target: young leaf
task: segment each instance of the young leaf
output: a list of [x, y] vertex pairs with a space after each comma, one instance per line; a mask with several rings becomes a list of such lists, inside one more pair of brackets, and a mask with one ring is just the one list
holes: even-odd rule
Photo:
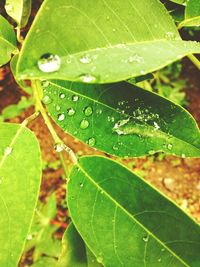
[[20, 28], [25, 27], [28, 21], [31, 11], [31, 0], [6, 0], [6, 4], [5, 7], [6, 11], [10, 17], [12, 17], [17, 23]]
[[0, 245], [1, 249], [0, 258], [0, 266], [16, 267], [20, 257], [29, 231], [37, 201], [39, 191], [41, 176], [41, 162], [39, 145], [37, 140], [33, 133], [22, 125], [2, 123], [0, 123], [0, 208], [1, 212], [0, 225]]
[[187, 0], [170, 0], [170, 1], [175, 3], [178, 4], [182, 5], [186, 5]]
[[[200, 53], [200, 43], [182, 41], [172, 19], [159, 0], [137, 0], [123, 1], [125, 0], [112, 1], [98, 0], [93, 3], [88, 4], [87, 0], [78, 1], [74, 0], [46, 0], [42, 6], [28, 35], [24, 44], [18, 64], [17, 70], [17, 74], [20, 79], [34, 79], [38, 78], [45, 79], [60, 79], [74, 81], [79, 81], [89, 83], [108, 83], [129, 79], [127, 78], [143, 75], [165, 66], [172, 62], [177, 60], [188, 54], [195, 53]], [[48, 26], [46, 22], [48, 18]]]
[[4, 17], [0, 16], [0, 66], [1, 66], [7, 63], [10, 59], [12, 54], [17, 52], [16, 41], [15, 33], [14, 32], [12, 27], [7, 21]]
[[162, 151], [168, 154], [175, 154], [181, 156], [196, 157], [200, 155], [200, 132], [194, 120], [188, 112], [181, 107], [158, 95], [132, 85], [126, 82], [102, 85], [88, 85], [81, 83], [75, 83], [63, 81], [43, 81], [44, 91], [44, 96], [43, 100], [47, 107], [51, 116], [62, 129], [88, 144], [98, 149], [117, 156], [123, 157], [127, 156], [131, 157], [142, 156], [149, 153], [152, 154], [159, 151]]
[[200, 252], [200, 230], [199, 226], [173, 203], [140, 178], [121, 165], [104, 157], [94, 156], [81, 158], [79, 162], [72, 170], [68, 187], [68, 206], [73, 223], [90, 249], [97, 256], [97, 261], [106, 266], [112, 267], [121, 266], [133, 267], [150, 266], [167, 266], [171, 267], [185, 266], [196, 267], [200, 265], [199, 250]]

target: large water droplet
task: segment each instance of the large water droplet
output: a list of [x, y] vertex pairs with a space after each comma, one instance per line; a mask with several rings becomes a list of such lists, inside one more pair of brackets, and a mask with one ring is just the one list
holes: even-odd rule
[[80, 80], [85, 83], [94, 83], [96, 81], [96, 77], [90, 74], [84, 74], [80, 76], [79, 75]]
[[88, 128], [89, 124], [89, 122], [85, 119], [83, 119], [80, 124], [80, 128], [83, 129], [84, 129]]
[[93, 112], [93, 111], [92, 107], [89, 106], [84, 109], [84, 114], [87, 116], [91, 116]]
[[73, 95], [72, 97], [72, 101], [77, 102], [79, 100], [79, 96], [77, 95]]
[[92, 60], [90, 56], [89, 55], [85, 55], [80, 58], [80, 62], [84, 64], [88, 64], [91, 63]]
[[13, 149], [12, 147], [6, 147], [4, 151], [4, 155], [7, 156], [11, 154]]
[[43, 98], [43, 103], [47, 105], [51, 103], [52, 103], [52, 99], [47, 95], [46, 94]]
[[87, 142], [88, 145], [90, 146], [94, 146], [96, 142], [95, 138], [91, 137], [93, 138], [89, 138]]
[[75, 110], [73, 108], [69, 108], [67, 111], [67, 113], [69, 116], [73, 116], [75, 114]]
[[58, 121], [63, 121], [65, 119], [65, 115], [62, 113], [63, 114], [58, 114]]
[[40, 59], [38, 61], [38, 67], [42, 72], [49, 73], [54, 72], [59, 70], [61, 65], [61, 60], [59, 56], [58, 55], [54, 55], [49, 53], [45, 53], [47, 54], [42, 55]]

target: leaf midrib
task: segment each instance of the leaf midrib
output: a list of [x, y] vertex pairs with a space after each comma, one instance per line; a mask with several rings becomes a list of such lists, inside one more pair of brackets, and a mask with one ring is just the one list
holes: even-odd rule
[[[177, 137], [167, 133], [158, 129], [156, 132], [160, 132], [163, 136], [164, 134], [164, 138], [170, 137], [185, 143], [185, 144], [189, 145], [195, 149], [196, 150], [200, 150], [200, 149], [192, 144], [188, 143], [188, 142]], [[113, 107], [109, 106], [106, 104], [91, 98], [80, 93], [76, 91], [72, 91], [82, 97], [87, 99], [98, 104], [100, 104], [113, 111], [117, 113], [119, 113]], [[69, 89], [56, 84], [57, 83], [54, 83], [50, 80], [48, 80], [51, 85], [56, 86], [61, 89], [62, 89], [67, 91], [71, 93], [73, 92]], [[146, 122], [139, 120], [137, 121], [140, 121], [142, 124], [147, 125], [153, 130], [155, 130], [155, 128], [151, 125]], [[124, 113], [124, 115], [129, 116], [127, 117], [134, 118], [131, 115]], [[73, 85], [73, 82], [72, 83]]]
[[111, 201], [112, 202], [118, 207], [131, 219], [142, 228], [150, 235], [159, 243], [167, 250], [176, 258], [183, 264], [188, 267], [190, 266], [185, 262], [176, 254], [165, 244], [159, 239], [143, 225], [137, 220], [134, 217], [134, 215], [132, 215], [119, 203], [111, 196], [107, 193], [104, 188], [103, 188], [97, 183], [92, 178], [82, 167], [79, 163], [76, 164], [78, 167], [83, 173], [97, 189], [97, 190], [101, 190], [101, 193], [103, 190], [103, 192]]

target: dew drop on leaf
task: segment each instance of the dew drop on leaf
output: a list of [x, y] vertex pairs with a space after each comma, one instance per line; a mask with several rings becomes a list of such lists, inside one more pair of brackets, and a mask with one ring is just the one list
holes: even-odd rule
[[114, 145], [113, 148], [113, 150], [118, 150], [119, 149], [118, 146]]
[[65, 119], [65, 115], [62, 113], [63, 114], [58, 114], [58, 121], [63, 121]]
[[45, 80], [41, 82], [41, 84], [43, 88], [48, 87], [50, 83], [48, 82], [50, 81]]
[[136, 54], [134, 55], [129, 57], [128, 62], [130, 63], [134, 63], [134, 62], [138, 63], [142, 63], [144, 61], [143, 57], [140, 56]]
[[67, 113], [69, 116], [73, 116], [75, 114], [75, 110], [73, 108], [69, 108], [67, 111]]
[[90, 56], [89, 55], [85, 55], [80, 58], [80, 62], [84, 64], [88, 64], [92, 62], [92, 60]]
[[175, 38], [175, 34], [172, 32], [166, 32], [165, 34], [165, 38], [168, 40], [174, 40]]
[[150, 237], [146, 236], [144, 238], [143, 236], [143, 241], [146, 242], [148, 242], [149, 238]]
[[96, 81], [96, 77], [90, 74], [82, 74], [84, 75], [80, 75], [79, 78], [82, 82], [87, 83], [94, 83]]
[[55, 106], [56, 111], [58, 111], [62, 108], [58, 105]]
[[170, 151], [171, 150], [173, 146], [172, 144], [168, 144], [167, 147]]
[[65, 97], [65, 94], [63, 93], [62, 93], [58, 96], [62, 99], [66, 98]]
[[103, 259], [100, 255], [98, 258], [97, 256], [97, 262], [99, 263], [103, 263]]
[[44, 96], [42, 100], [43, 100], [43, 103], [47, 105], [51, 103], [52, 103], [52, 99], [47, 95], [45, 96]]
[[156, 152], [153, 150], [149, 150], [148, 153], [150, 155], [154, 155]]
[[89, 124], [89, 122], [85, 119], [83, 119], [80, 124], [80, 128], [83, 129], [84, 129], [88, 128]]
[[47, 73], [51, 73], [59, 70], [61, 66], [61, 60], [59, 56], [58, 55], [54, 55], [49, 53], [45, 53], [47, 54], [42, 55], [40, 59], [38, 61], [38, 68], [43, 72]]
[[96, 142], [95, 138], [91, 137], [93, 138], [89, 138], [87, 142], [88, 145], [90, 146], [94, 146]]
[[77, 95], [73, 95], [72, 97], [72, 101], [77, 102], [79, 100], [79, 96]]
[[87, 116], [91, 116], [93, 112], [93, 111], [92, 107], [89, 106], [84, 109], [84, 114]]
[[4, 155], [7, 156], [11, 154], [13, 149], [14, 148], [7, 146], [9, 147], [6, 147], [4, 151]]
[[80, 187], [83, 188], [84, 184], [82, 183], [80, 183]]
[[161, 262], [161, 258], [160, 259], [159, 257], [158, 262]]

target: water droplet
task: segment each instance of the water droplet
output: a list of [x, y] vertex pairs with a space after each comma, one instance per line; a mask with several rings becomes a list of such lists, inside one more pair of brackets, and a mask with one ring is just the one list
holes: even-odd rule
[[72, 97], [72, 101], [77, 102], [79, 100], [79, 96], [77, 95], [73, 95]]
[[58, 117], [58, 121], [63, 121], [65, 119], [65, 115], [62, 113], [63, 114], [59, 114]]
[[85, 119], [83, 119], [80, 124], [80, 128], [83, 129], [84, 129], [88, 128], [89, 124], [89, 122]]
[[153, 150], [149, 150], [148, 153], [150, 155], [154, 155], [156, 152]]
[[158, 122], [153, 122], [155, 130], [161, 129], [160, 128], [160, 126], [156, 123]]
[[168, 144], [167, 147], [170, 151], [171, 150], [173, 146], [172, 144]]
[[143, 71], [142, 69], [140, 72], [141, 75], [144, 75], [145, 73], [144, 69]]
[[161, 258], [160, 259], [159, 257], [158, 262], [161, 262]]
[[56, 111], [58, 111], [62, 108], [58, 105], [55, 106]]
[[42, 72], [49, 73], [54, 72], [59, 70], [61, 65], [61, 60], [59, 56], [58, 55], [54, 55], [49, 53], [45, 53], [47, 54], [42, 55], [40, 59], [38, 61], [38, 67]]
[[150, 237], [146, 236], [144, 238], [143, 236], [143, 241], [146, 242], [148, 242], [149, 238]]
[[88, 64], [91, 63], [92, 60], [90, 56], [89, 55], [85, 55], [80, 58], [80, 62], [84, 64]]
[[88, 145], [90, 146], [94, 146], [96, 142], [95, 138], [91, 137], [93, 138], [89, 138], [87, 142]]
[[75, 110], [73, 108], [69, 108], [67, 111], [67, 113], [69, 116], [73, 116], [75, 114]]
[[47, 105], [51, 103], [52, 103], [52, 99], [47, 95], [46, 94], [43, 98], [43, 103]]
[[99, 263], [103, 263], [103, 259], [100, 255], [98, 258], [97, 256], [97, 262]]
[[4, 151], [4, 155], [7, 156], [11, 154], [13, 149], [12, 147], [6, 147]]
[[54, 147], [55, 151], [59, 153], [60, 152], [64, 151], [66, 149], [66, 145], [63, 143], [58, 143], [54, 145]]
[[175, 34], [172, 32], [166, 32], [165, 34], [165, 38], [169, 40], [174, 40], [175, 38]]
[[33, 239], [33, 235], [31, 234], [29, 234], [26, 239], [28, 240], [32, 240]]
[[43, 88], [48, 87], [50, 83], [48, 82], [50, 81], [44, 80], [41, 82], [41, 84]]
[[140, 63], [144, 61], [143, 57], [140, 56], [136, 54], [134, 55], [129, 57], [128, 62], [130, 63], [134, 63], [135, 62]]
[[124, 129], [120, 127], [122, 127], [128, 123], [130, 119], [129, 118], [127, 119], [121, 120], [116, 123], [115, 124], [113, 128], [113, 131], [117, 133], [119, 135], [124, 135], [127, 133], [122, 130]]
[[116, 145], [114, 145], [113, 147], [113, 151], [114, 149], [115, 151], [119, 149], [120, 148]]
[[80, 76], [79, 75], [80, 80], [85, 83], [94, 83], [96, 81], [96, 77], [92, 76], [94, 75], [88, 74], [84, 74]]
[[84, 109], [84, 114], [87, 116], [91, 116], [93, 112], [93, 111], [92, 107], [89, 106]]
[[62, 93], [58, 96], [62, 99], [66, 98], [65, 97], [65, 94], [63, 93]]
[[84, 184], [82, 183], [80, 183], [80, 187], [83, 188]]
[[160, 250], [163, 252], [166, 250], [163, 248]]

